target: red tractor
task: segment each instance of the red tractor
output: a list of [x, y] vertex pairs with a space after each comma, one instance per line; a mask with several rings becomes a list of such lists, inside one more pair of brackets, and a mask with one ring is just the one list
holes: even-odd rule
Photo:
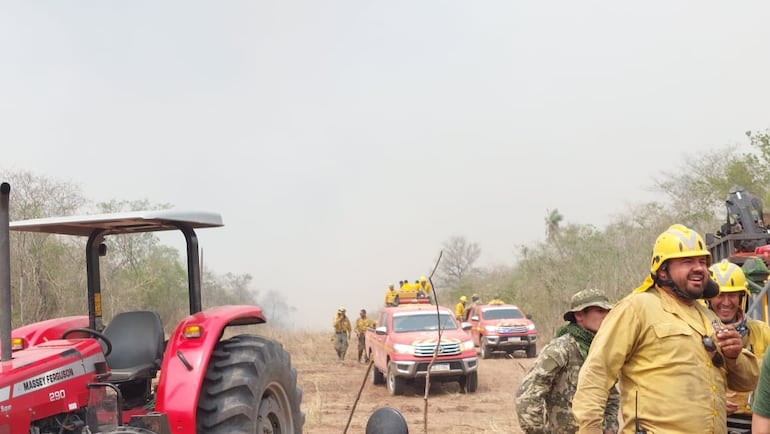
[[[223, 226], [219, 214], [154, 211], [39, 219], [9, 223], [10, 186], [4, 182], [0, 187], [0, 434], [105, 433], [209, 433], [302, 433], [304, 415], [300, 409], [301, 393], [289, 355], [277, 341], [247, 333], [223, 339], [226, 327], [265, 323], [262, 310], [255, 306], [223, 306], [202, 310], [201, 277], [196, 229]], [[189, 297], [189, 315], [178, 324], [166, 340], [161, 316], [150, 310], [120, 312], [103, 324], [101, 298], [100, 257], [106, 254], [105, 239], [112, 235], [179, 229], [186, 240]], [[88, 315], [51, 319], [11, 330], [11, 310], [9, 230], [80, 236], [86, 239]]]

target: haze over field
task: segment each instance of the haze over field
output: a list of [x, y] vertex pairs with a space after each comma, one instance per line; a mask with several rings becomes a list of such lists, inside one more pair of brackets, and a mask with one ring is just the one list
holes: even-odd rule
[[557, 208], [568, 222], [602, 225], [631, 204], [657, 199], [648, 189], [658, 174], [686, 167], [688, 156], [703, 150], [746, 143], [744, 131], [768, 128], [770, 28], [765, 23], [770, 7], [767, 3], [651, 2], [630, 5], [611, 2], [471, 2], [437, 1], [317, 1], [263, 2], [146, 1], [45, 4], [16, 1], [0, 5], [0, 118], [0, 166], [77, 183], [91, 200], [136, 199], [222, 213], [227, 227], [199, 232], [206, 266], [219, 272], [251, 273], [255, 290], [282, 292], [297, 310], [298, 325], [328, 327], [336, 306], [378, 308], [387, 283], [428, 273], [444, 241], [457, 234], [481, 245], [480, 266], [514, 263], [516, 246], [543, 240], [545, 210]]

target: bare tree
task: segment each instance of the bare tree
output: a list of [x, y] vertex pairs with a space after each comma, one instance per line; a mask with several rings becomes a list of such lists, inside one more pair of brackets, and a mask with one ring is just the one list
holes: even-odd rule
[[454, 236], [443, 243], [443, 257], [439, 266], [439, 280], [445, 285], [451, 288], [457, 288], [464, 277], [466, 277], [473, 268], [474, 263], [478, 260], [481, 250], [477, 243], [469, 243], [463, 236]]
[[259, 301], [259, 305], [263, 308], [263, 312], [271, 325], [279, 327], [286, 327], [291, 325], [293, 321], [290, 314], [296, 310], [296, 309], [289, 305], [284, 294], [282, 292], [274, 290], [269, 290]]

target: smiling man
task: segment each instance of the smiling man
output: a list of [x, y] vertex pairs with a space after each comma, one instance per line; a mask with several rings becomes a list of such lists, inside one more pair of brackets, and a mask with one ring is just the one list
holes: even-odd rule
[[710, 255], [701, 236], [690, 228], [676, 224], [658, 236], [653, 249], [649, 274], [642, 285], [615, 305], [605, 318], [593, 340], [587, 358], [580, 371], [572, 408], [581, 433], [600, 433], [609, 391], [615, 380], [619, 382], [623, 426], [620, 432], [677, 433], [727, 433], [726, 418], [726, 390], [751, 391], [757, 381], [758, 367], [755, 356], [743, 348], [741, 337], [734, 325], [724, 325], [700, 300], [718, 295], [718, 287], [709, 277]]
[[[733, 325], [741, 336], [743, 347], [754, 354], [760, 361], [770, 343], [770, 326], [763, 321], [746, 318], [745, 314], [751, 294], [748, 289], [746, 276], [739, 266], [728, 261], [724, 260], [709, 267], [712, 279], [720, 285], [719, 294], [707, 302], [710, 308], [719, 318], [723, 323]], [[751, 432], [751, 424], [752, 414], [750, 404], [750, 393], [727, 391], [727, 426], [729, 432], [738, 434]]]

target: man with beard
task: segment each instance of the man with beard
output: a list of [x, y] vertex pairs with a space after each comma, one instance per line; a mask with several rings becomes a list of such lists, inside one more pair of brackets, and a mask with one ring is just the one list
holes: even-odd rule
[[[760, 361], [770, 343], [770, 326], [763, 321], [748, 319], [745, 315], [750, 295], [745, 274], [739, 266], [728, 261], [724, 260], [710, 267], [711, 276], [720, 286], [719, 294], [706, 302], [724, 324], [733, 325], [741, 336], [743, 347], [754, 354]], [[749, 402], [750, 393], [728, 391], [727, 398], [727, 423], [728, 431], [732, 434], [750, 433], [752, 414]]]
[[624, 433], [726, 433], [726, 389], [744, 392], [752, 391], [758, 376], [757, 360], [751, 352], [744, 350], [740, 335], [733, 325], [725, 325], [699, 300], [717, 295], [718, 287], [709, 277], [710, 255], [701, 236], [690, 228], [676, 223], [658, 236], [653, 248], [649, 274], [642, 285], [616, 304], [606, 317], [594, 338], [587, 357], [579, 373], [577, 389], [572, 403], [573, 413], [579, 426], [579, 433], [601, 433], [609, 389], [618, 380]]

